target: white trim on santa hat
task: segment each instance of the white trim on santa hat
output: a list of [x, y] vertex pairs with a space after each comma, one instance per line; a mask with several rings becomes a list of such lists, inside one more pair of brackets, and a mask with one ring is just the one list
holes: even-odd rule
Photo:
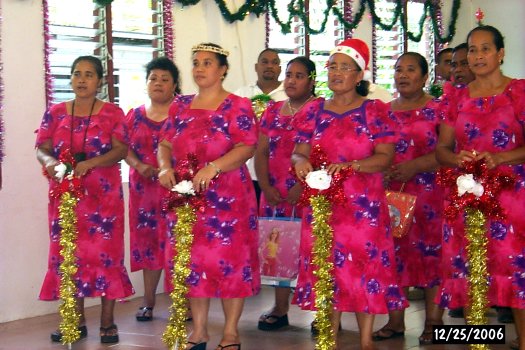
[[352, 58], [363, 71], [366, 67], [366, 63], [363, 57], [358, 51], [351, 47], [342, 45], [338, 45], [330, 52], [330, 56], [331, 56], [337, 53], [341, 53], [346, 55]]

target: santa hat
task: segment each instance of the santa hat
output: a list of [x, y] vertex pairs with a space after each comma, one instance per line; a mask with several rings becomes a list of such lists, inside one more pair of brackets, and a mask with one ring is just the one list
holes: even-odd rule
[[372, 78], [371, 72], [368, 70], [368, 66], [370, 59], [370, 51], [368, 45], [363, 41], [359, 39], [351, 38], [345, 40], [340, 43], [330, 52], [330, 56], [339, 53], [344, 54], [352, 58], [364, 73], [364, 80], [371, 80]]

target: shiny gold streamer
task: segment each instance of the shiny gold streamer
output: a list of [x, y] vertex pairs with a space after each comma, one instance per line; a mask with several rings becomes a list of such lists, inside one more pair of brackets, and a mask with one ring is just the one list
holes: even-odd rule
[[185, 323], [187, 311], [187, 294], [189, 290], [186, 281], [191, 272], [190, 265], [191, 250], [193, 239], [193, 227], [197, 217], [194, 209], [188, 204], [176, 208], [177, 222], [171, 231], [176, 241], [175, 246], [175, 253], [173, 259], [173, 270], [172, 277], [173, 289], [170, 295], [172, 302], [168, 323], [162, 337], [164, 343], [171, 349], [185, 349], [187, 336]]
[[60, 196], [59, 213], [59, 223], [61, 230], [59, 243], [61, 248], [60, 253], [62, 260], [59, 270], [61, 277], [59, 294], [61, 301], [59, 308], [59, 313], [62, 318], [59, 329], [62, 334], [62, 344], [72, 344], [80, 338], [80, 332], [78, 329], [80, 319], [80, 315], [77, 310], [75, 297], [76, 287], [73, 278], [77, 271], [75, 252], [76, 250], [77, 228], [77, 218], [75, 210], [78, 200], [71, 192], [65, 192]]
[[315, 295], [315, 306], [317, 310], [315, 318], [316, 327], [319, 331], [315, 349], [320, 350], [331, 350], [335, 348], [335, 335], [332, 328], [331, 322], [333, 307], [333, 296], [334, 292], [333, 277], [333, 273], [334, 265], [331, 259], [333, 240], [333, 231], [329, 223], [330, 218], [332, 214], [331, 204], [325, 196], [320, 195], [310, 197], [310, 202], [313, 216], [312, 231], [315, 240], [313, 244], [313, 258], [312, 263], [316, 268], [313, 273], [318, 277], [314, 287]]
[[[468, 280], [469, 286], [468, 291], [469, 303], [466, 320], [468, 325], [485, 325], [489, 323], [486, 314], [488, 306], [488, 298], [487, 300], [488, 288], [487, 253], [488, 240], [485, 226], [486, 220], [484, 215], [480, 210], [471, 208], [466, 208], [466, 224], [467, 254], [469, 265], [469, 271]], [[485, 344], [471, 344], [470, 349], [482, 350], [490, 348]]]

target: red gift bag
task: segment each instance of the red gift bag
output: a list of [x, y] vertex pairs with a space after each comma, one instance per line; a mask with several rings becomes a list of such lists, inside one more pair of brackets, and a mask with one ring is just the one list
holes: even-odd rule
[[261, 277], [264, 284], [287, 286], [297, 277], [299, 266], [299, 249], [301, 222], [301, 218], [279, 217], [259, 217], [259, 254], [261, 270]]
[[389, 209], [393, 237], [400, 238], [407, 234], [413, 221], [413, 217], [417, 196], [402, 192], [404, 185], [404, 183], [400, 191], [390, 191], [388, 190], [385, 192]]

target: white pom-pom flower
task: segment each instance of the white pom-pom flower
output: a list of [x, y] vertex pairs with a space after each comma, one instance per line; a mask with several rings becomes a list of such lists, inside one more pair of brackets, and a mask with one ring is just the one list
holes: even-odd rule
[[62, 163], [58, 163], [54, 168], [55, 172], [55, 177], [61, 182], [63, 179], [67, 170], [67, 168], [66, 164]]
[[309, 173], [308, 174], [305, 179], [305, 180], [309, 187], [315, 189], [320, 190], [324, 190], [329, 188], [331, 183], [332, 177], [332, 176], [328, 174], [326, 170], [322, 169], [321, 170], [313, 171]]
[[482, 196], [484, 192], [484, 189], [482, 184], [478, 182], [474, 179], [473, 174], [466, 174], [458, 177], [456, 181], [458, 189], [458, 195], [461, 196], [466, 193], [470, 193], [474, 194], [478, 198]]
[[185, 195], [195, 195], [195, 190], [194, 190], [192, 181], [187, 180], [183, 180], [175, 185], [171, 190], [179, 193]]

